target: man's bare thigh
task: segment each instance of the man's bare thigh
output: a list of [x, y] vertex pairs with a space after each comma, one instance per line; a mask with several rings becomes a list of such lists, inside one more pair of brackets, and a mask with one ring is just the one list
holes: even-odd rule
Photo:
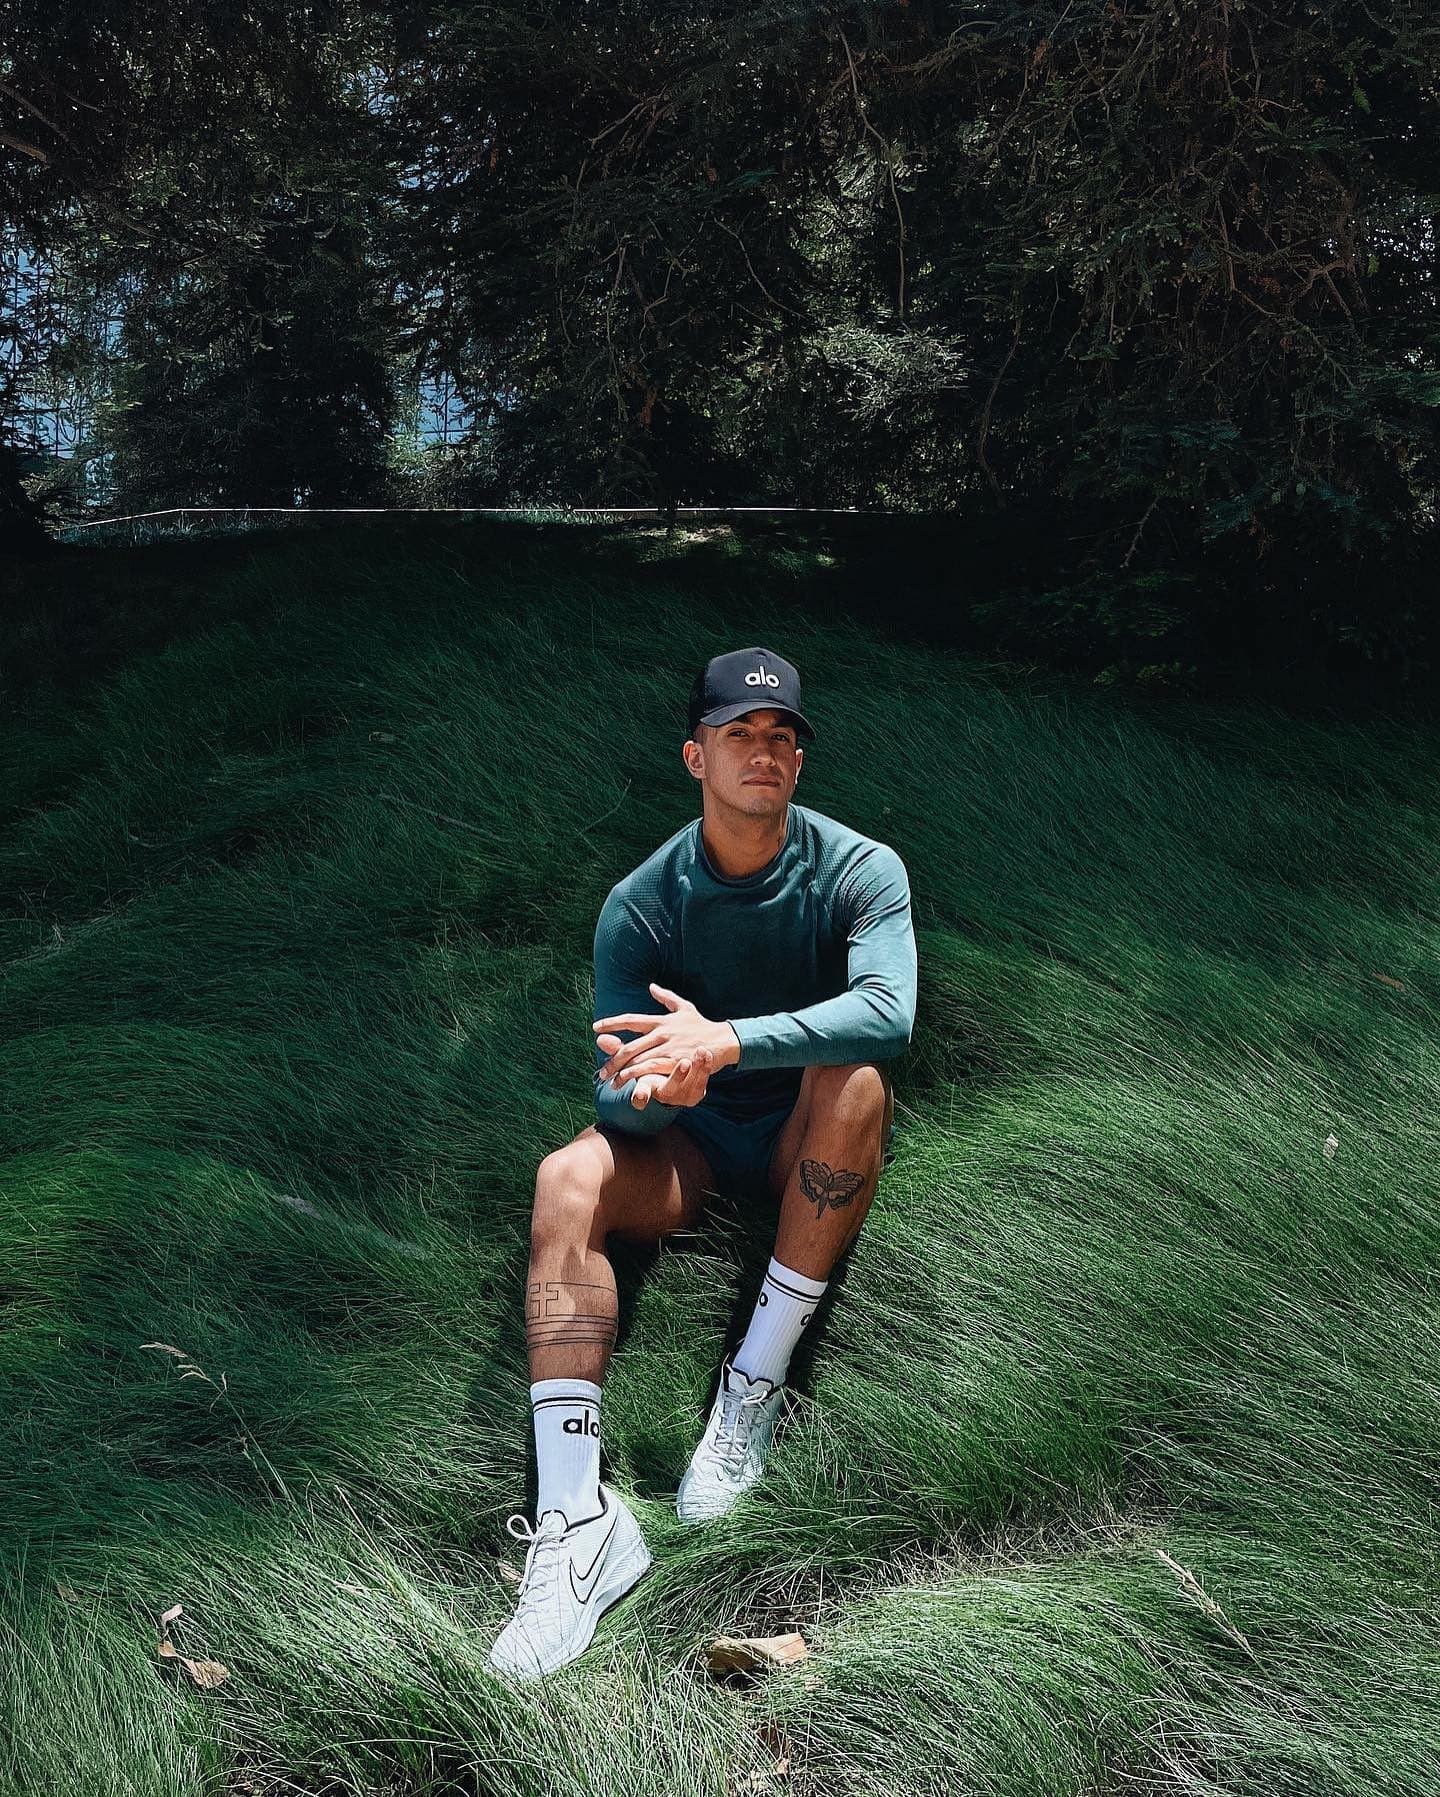
[[573, 1139], [566, 1152], [584, 1157], [600, 1177], [599, 1198], [609, 1232], [636, 1240], [649, 1240], [694, 1225], [703, 1210], [706, 1192], [714, 1190], [715, 1180], [706, 1156], [692, 1137], [673, 1123], [654, 1136], [634, 1136], [592, 1124]]

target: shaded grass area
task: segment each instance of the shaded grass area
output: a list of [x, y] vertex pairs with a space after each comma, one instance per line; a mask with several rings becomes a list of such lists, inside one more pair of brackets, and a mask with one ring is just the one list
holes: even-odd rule
[[[1425, 1793], [1440, 1695], [1434, 1514], [1440, 1401], [1440, 1210], [1435, 1201], [1436, 735], [1419, 726], [1169, 709], [1163, 719], [1052, 681], [1046, 688], [801, 608], [802, 564], [765, 549], [700, 568], [652, 538], [620, 553], [490, 531], [427, 547], [410, 532], [265, 543], [216, 567], [196, 595], [205, 623], [31, 691], [0, 744], [0, 1301], [0, 1617], [0, 1788], [20, 1793], [729, 1792]], [[483, 1660], [514, 1596], [504, 1516], [529, 1502], [529, 1428], [519, 1300], [535, 1164], [589, 1121], [593, 923], [608, 888], [697, 810], [679, 752], [688, 679], [709, 653], [765, 641], [798, 662], [820, 738], [806, 756], [805, 803], [894, 844], [910, 868], [921, 960], [917, 1036], [897, 1071], [896, 1161], [797, 1368], [793, 1409], [764, 1484], [735, 1516], [696, 1537], [671, 1512], [727, 1329], [748, 1306], [774, 1221], [719, 1213], [693, 1238], [621, 1262], [626, 1322], [604, 1403], [609, 1473], [634, 1499], [658, 1564], [574, 1668], [524, 1693], [497, 1686]], [[713, 1634], [799, 1625], [814, 1656], [753, 1693], [712, 1687], [698, 1653]], [[155, 1660], [156, 1617], [177, 1601], [176, 1646], [230, 1668], [219, 1691], [190, 1691]]]

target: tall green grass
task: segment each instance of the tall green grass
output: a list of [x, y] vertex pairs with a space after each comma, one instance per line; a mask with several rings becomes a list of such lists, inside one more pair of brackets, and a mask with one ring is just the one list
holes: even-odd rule
[[[276, 1793], [777, 1793], [1421, 1797], [1438, 1786], [1440, 1301], [1435, 1002], [1440, 742], [1420, 727], [1176, 709], [1161, 715], [929, 652], [796, 602], [799, 561], [642, 534], [626, 549], [490, 526], [435, 539], [381, 530], [263, 541], [208, 576], [200, 544], [187, 564], [205, 620], [112, 664], [85, 686], [38, 685], [0, 744], [0, 1406], [0, 1790], [21, 1797]], [[484, 1657], [515, 1596], [505, 1516], [531, 1500], [521, 1294], [535, 1165], [591, 1120], [590, 941], [605, 891], [699, 808], [679, 753], [690, 674], [710, 653], [756, 640], [796, 660], [817, 729], [798, 797], [897, 848], [910, 868], [921, 962], [918, 1028], [897, 1076], [897, 1153], [849, 1266], [831, 1290], [765, 1484], [723, 1525], [692, 1535], [670, 1510], [727, 1330], [748, 1309], [773, 1220], [718, 1214], [692, 1238], [620, 1259], [626, 1318], [604, 1405], [609, 1475], [635, 1499], [657, 1569], [603, 1625], [592, 1653], [538, 1688], [501, 1688]], [[700, 1651], [716, 1633], [803, 1627], [812, 1657], [754, 1690], [713, 1686]], [[158, 1615], [181, 1602], [174, 1644], [230, 1670], [219, 1690], [194, 1690], [155, 1657]], [[120, 595], [144, 551], [113, 550], [103, 577]]]

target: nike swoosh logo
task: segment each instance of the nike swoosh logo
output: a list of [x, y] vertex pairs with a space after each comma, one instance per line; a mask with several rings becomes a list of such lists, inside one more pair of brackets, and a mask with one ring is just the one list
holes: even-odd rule
[[618, 1522], [618, 1514], [612, 1522], [590, 1568], [577, 1584], [574, 1563], [570, 1564], [569, 1573], [572, 1592], [577, 1602], [583, 1606], [588, 1604], [593, 1595], [599, 1569]]

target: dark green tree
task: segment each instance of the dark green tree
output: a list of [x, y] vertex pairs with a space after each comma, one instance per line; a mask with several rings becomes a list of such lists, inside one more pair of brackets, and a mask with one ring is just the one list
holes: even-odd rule
[[[114, 361], [113, 388], [91, 448], [109, 455], [127, 498], [141, 504], [218, 494], [255, 502], [376, 492], [382, 477], [393, 384], [384, 274], [367, 260], [370, 214], [394, 184], [372, 137], [375, 13], [355, 5], [265, 0], [97, 5], [18, 5], [0, 69], [0, 181], [0, 194], [16, 234], [81, 294], [113, 296], [122, 322], [118, 344], [77, 343], [74, 354]], [[6, 321], [22, 344], [34, 321], [23, 307]]]
[[136, 493], [374, 492], [390, 391], [433, 373], [453, 380], [475, 432], [429, 487], [471, 499], [767, 502], [900, 507], [954, 515], [1002, 638], [1062, 646], [1104, 638], [1124, 661], [1245, 647], [1257, 630], [1400, 656], [1429, 627], [1413, 601], [1433, 556], [1436, 481], [1435, 96], [1440, 24], [1418, 0], [1263, 8], [1251, 0], [909, 0], [870, 4], [450, 4], [208, 6], [45, 9], [28, 0], [0, 92], [7, 200], [38, 241], [133, 289], [109, 443]]

